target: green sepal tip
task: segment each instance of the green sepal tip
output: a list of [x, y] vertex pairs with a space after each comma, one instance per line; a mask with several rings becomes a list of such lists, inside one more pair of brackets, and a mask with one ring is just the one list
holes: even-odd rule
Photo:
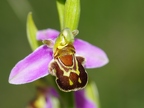
[[90, 81], [87, 85], [85, 89], [86, 96], [92, 101], [94, 102], [97, 107], [98, 108], [100, 108], [99, 95], [97, 87], [95, 83], [96, 82]]
[[64, 15], [65, 1], [67, 0], [56, 0], [57, 7], [59, 18], [60, 24], [60, 28], [61, 30], [64, 29]]
[[64, 15], [64, 27], [67, 28], [67, 27], [71, 29], [72, 31], [78, 28], [79, 21], [80, 15], [80, 0], [66, 0], [65, 4]]
[[27, 22], [26, 26], [27, 34], [28, 41], [33, 51], [34, 50], [39, 46], [37, 39], [36, 41], [36, 34], [38, 30], [37, 29], [35, 25], [32, 17], [32, 13], [30, 11], [27, 17]]

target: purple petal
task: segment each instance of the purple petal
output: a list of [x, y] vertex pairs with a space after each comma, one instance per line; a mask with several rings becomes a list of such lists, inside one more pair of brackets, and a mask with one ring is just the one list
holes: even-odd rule
[[47, 29], [45, 30], [41, 30], [37, 32], [37, 40], [53, 40], [53, 41], [58, 37], [59, 33], [59, 31], [52, 29]]
[[58, 101], [58, 95], [57, 91], [53, 88], [49, 88], [49, 93], [47, 94], [46, 101], [47, 101], [46, 106], [47, 104], [46, 108], [55, 108], [54, 105], [55, 107], [54, 99], [55, 97]]
[[85, 67], [88, 68], [95, 68], [103, 66], [109, 62], [108, 58], [105, 52], [101, 49], [93, 45], [92, 45], [89, 43], [85, 41], [79, 39], [75, 39], [74, 46], [76, 50], [76, 54], [80, 56], [83, 56], [85, 59]]
[[26, 83], [31, 82], [45, 76], [49, 74], [48, 71], [48, 65], [49, 63], [52, 59], [52, 49], [48, 48], [46, 45], [43, 45], [39, 47], [33, 52], [22, 60], [17, 63], [11, 71], [11, 73], [9, 77], [9, 83], [14, 84], [22, 84]]
[[58, 92], [53, 88], [51, 87], [49, 87], [49, 93], [53, 96], [58, 98], [59, 96]]
[[76, 108], [97, 108], [95, 104], [95, 103], [88, 99], [85, 95], [85, 91], [84, 90], [80, 90], [75, 92], [74, 91], [75, 101]]
[[29, 103], [27, 108], [60, 108], [58, 107], [59, 103], [59, 98], [57, 97], [59, 97], [58, 93], [55, 89], [51, 87], [48, 87], [44, 86], [46, 87], [38, 86], [37, 87], [37, 91], [35, 96], [36, 97], [32, 99]]
[[57, 106], [56, 101], [59, 101], [59, 95], [57, 91], [53, 88], [51, 87], [49, 87], [48, 90], [46, 99], [47, 103], [47, 107], [45, 108], [58, 108], [58, 104]]
[[47, 101], [46, 103], [46, 107], [44, 108], [53, 108], [51, 97], [52, 96], [47, 96], [46, 102]]

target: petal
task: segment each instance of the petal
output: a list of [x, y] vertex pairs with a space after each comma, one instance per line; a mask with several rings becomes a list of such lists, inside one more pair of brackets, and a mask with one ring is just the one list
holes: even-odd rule
[[60, 32], [54, 29], [47, 29], [45, 30], [41, 30], [37, 32], [37, 40], [53, 40], [53, 41], [58, 37], [59, 33]]
[[109, 62], [108, 58], [105, 52], [101, 49], [93, 45], [92, 45], [89, 43], [85, 41], [79, 39], [75, 39], [74, 46], [76, 50], [76, 54], [80, 56], [83, 56], [85, 59], [85, 67], [88, 68], [95, 68], [103, 66]]
[[49, 87], [49, 93], [53, 96], [58, 98], [59, 96], [58, 92], [53, 88], [51, 87]]
[[60, 108], [59, 105], [60, 107], [59, 94], [58, 93], [54, 88], [50, 87], [49, 86], [46, 100], [47, 102], [47, 107], [45, 108]]
[[48, 75], [48, 65], [51, 60], [52, 60], [52, 49], [49, 48], [45, 45], [43, 45], [39, 47], [33, 52], [22, 60], [17, 63], [11, 71], [9, 78], [9, 83], [14, 84], [22, 84], [31, 82], [47, 75]]
[[59, 98], [54, 94], [56, 93], [58, 95], [57, 91], [53, 88], [49, 87], [44, 86], [46, 87], [38, 86], [37, 87], [37, 91], [34, 97], [28, 104], [26, 108], [60, 108], [60, 103]]
[[95, 103], [88, 99], [85, 95], [85, 91], [84, 90], [80, 90], [75, 92], [74, 91], [75, 101], [76, 108], [97, 108], [95, 104]]

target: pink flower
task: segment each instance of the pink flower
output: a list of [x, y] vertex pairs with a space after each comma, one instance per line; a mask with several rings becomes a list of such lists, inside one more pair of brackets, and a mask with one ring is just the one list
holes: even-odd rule
[[[36, 50], [20, 61], [15, 65], [11, 71], [9, 78], [9, 83], [14, 84], [23, 84], [27, 83], [32, 82], [38, 79], [46, 76], [49, 75], [49, 71], [48, 66], [51, 61], [52, 59], [53, 61], [53, 52], [52, 48], [51, 48], [46, 45], [41, 45], [41, 46], [36, 49]], [[83, 57], [85, 58], [85, 62], [84, 67], [87, 68], [96, 68], [101, 67], [108, 63], [108, 61], [109, 61], [107, 56], [103, 50], [87, 42], [80, 39], [75, 38], [74, 45], [74, 46], [76, 50], [76, 56], [78, 55]], [[48, 30], [44, 30], [38, 31], [37, 36], [37, 40], [50, 40], [54, 43], [59, 34], [59, 32], [53, 29], [46, 29]]]

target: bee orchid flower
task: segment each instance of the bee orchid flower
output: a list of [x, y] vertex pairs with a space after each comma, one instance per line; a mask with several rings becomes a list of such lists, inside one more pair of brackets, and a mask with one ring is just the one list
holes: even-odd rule
[[55, 89], [51, 87], [38, 87], [37, 86], [36, 91], [37, 89], [35, 97], [29, 102], [26, 108], [59, 108], [60, 103], [59, 99], [59, 95]]
[[[75, 38], [74, 36], [78, 34], [78, 30], [70, 31], [71, 30], [67, 28], [62, 31], [62, 32], [52, 29], [41, 30], [37, 32], [37, 37], [36, 35], [37, 40], [41, 40], [44, 44], [40, 46], [34, 51], [26, 57], [18, 62], [13, 68], [11, 71], [9, 78], [9, 83], [14, 84], [23, 84], [27, 83], [32, 82], [38, 79], [46, 76], [50, 74], [56, 76], [56, 84], [57, 82], [59, 88], [64, 91], [75, 91], [80, 89], [84, 87], [87, 83], [87, 74], [84, 68], [96, 68], [101, 67], [108, 63], [108, 58], [105, 52], [101, 49], [87, 42], [80, 39]], [[59, 73], [55, 72], [57, 71], [61, 71]], [[70, 68], [66, 67], [70, 66]], [[69, 71], [67, 72], [64, 71]]]

